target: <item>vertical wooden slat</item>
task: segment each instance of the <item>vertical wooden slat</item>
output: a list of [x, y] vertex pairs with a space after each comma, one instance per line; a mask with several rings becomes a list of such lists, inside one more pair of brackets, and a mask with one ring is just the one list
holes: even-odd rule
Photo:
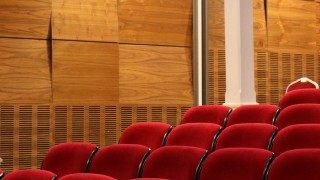
[[267, 61], [266, 52], [260, 52], [262, 51], [255, 53], [257, 54], [256, 61], [256, 68], [255, 73], [256, 71], [256, 83], [257, 102], [260, 103], [267, 103], [267, 88], [266, 90], [267, 84]]
[[214, 76], [215, 78], [214, 69], [214, 50], [210, 49], [208, 53], [207, 66], [207, 84], [208, 82], [207, 89], [208, 87], [207, 91], [208, 99], [207, 98], [208, 104], [215, 104], [215, 100], [214, 95], [215, 87]]
[[225, 50], [219, 50], [218, 53], [218, 86], [219, 84], [218, 91], [218, 100], [219, 98], [218, 104], [223, 104], [225, 102], [226, 84], [226, 63]]
[[37, 142], [36, 140], [37, 146], [37, 155], [36, 157], [37, 161], [37, 165], [38, 169], [40, 169], [42, 162], [46, 154], [50, 148], [50, 132], [51, 134], [50, 127], [50, 115], [51, 107], [48, 105], [41, 105], [37, 107]]
[[19, 107], [19, 158], [19, 169], [30, 169], [32, 160], [32, 106], [28, 106], [24, 105]]
[[282, 93], [285, 93], [286, 87], [292, 82], [291, 71], [291, 55], [288, 53], [282, 53]]
[[138, 106], [136, 112], [136, 122], [147, 122], [147, 121], [148, 117], [147, 119], [148, 110], [146, 106]]
[[89, 106], [88, 111], [89, 117], [88, 115], [89, 127], [89, 142], [90, 142], [97, 145], [101, 146], [100, 143], [100, 123], [101, 125], [100, 120], [101, 113], [100, 110], [100, 106]]
[[156, 107], [152, 107], [152, 121], [155, 122], [162, 122], [162, 107], [160, 107], [154, 106]]
[[178, 118], [177, 113], [177, 107], [170, 107], [172, 106], [166, 108], [167, 114], [167, 123], [171, 124], [173, 127], [177, 126], [178, 122], [177, 124], [177, 116]]
[[3, 160], [2, 164], [1, 165], [1, 169], [5, 171], [6, 172], [10, 172], [13, 170], [14, 158], [14, 141], [15, 137], [14, 130], [14, 106], [10, 105], [4, 105], [0, 106], [0, 145], [0, 156]]
[[84, 106], [72, 106], [72, 140], [73, 142], [80, 141], [78, 142], [84, 141], [84, 110]]
[[278, 104], [279, 100], [279, 73], [278, 69], [279, 65], [278, 64], [279, 60], [279, 56], [278, 53], [270, 52], [270, 60], [269, 58], [270, 64], [269, 70], [270, 74], [270, 82], [269, 80], [270, 86], [270, 103], [273, 104]]
[[115, 106], [106, 106], [105, 109], [105, 130], [106, 140], [105, 145], [108, 145], [116, 143], [121, 133], [121, 131], [118, 125], [119, 124], [121, 123], [119, 119], [117, 118], [118, 116], [117, 107]]
[[55, 121], [55, 135], [54, 140], [55, 138], [54, 144], [58, 144], [62, 143], [67, 142], [67, 106], [56, 106], [54, 107]]

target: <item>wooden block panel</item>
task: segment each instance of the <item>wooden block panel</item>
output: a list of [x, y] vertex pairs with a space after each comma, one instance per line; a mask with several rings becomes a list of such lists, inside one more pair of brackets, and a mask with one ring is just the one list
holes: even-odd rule
[[47, 103], [51, 102], [52, 98], [51, 86], [50, 61], [48, 49], [50, 48], [49, 42], [45, 40], [37, 40], [15, 39], [0, 38], [0, 103]]
[[50, 28], [51, 4], [51, 0], [27, 0], [29, 1], [21, 0], [2, 0], [0, 3], [0, 37], [10, 37], [31, 38], [35, 38], [48, 39], [50, 36]]
[[97, 102], [118, 103], [119, 97], [119, 82], [118, 51], [118, 45], [114, 43], [100, 43], [86, 42], [64, 41], [53, 40], [53, 102], [58, 103], [95, 103]]
[[254, 23], [254, 47], [257, 51], [258, 50], [266, 49], [268, 45], [267, 42], [267, 34], [266, 27], [267, 25], [264, 6], [264, 0], [254, 0], [253, 3], [253, 11], [254, 15], [253, 19]]
[[192, 69], [192, 58], [191, 53], [192, 49], [180, 47], [146, 46], [139, 45], [120, 45], [120, 103], [131, 104], [153, 104], [157, 103], [168, 104], [193, 104]]
[[208, 0], [208, 15], [207, 19], [208, 27], [207, 31], [208, 33], [208, 45], [210, 49], [217, 48], [221, 48], [219, 49], [225, 48], [225, 35], [224, 16], [224, 0]]
[[[287, 0], [283, 0], [276, 3], [270, 9], [270, 20], [269, 35], [270, 39], [269, 42], [270, 48], [278, 49], [278, 46], [281, 50], [292, 51], [314, 51], [316, 48], [316, 16], [315, 1]], [[274, 7], [276, 5], [279, 7]]]
[[144, 44], [170, 45], [181, 46], [192, 46], [192, 0], [150, 0], [146, 1], [136, 0], [118, 0], [119, 24], [119, 30], [120, 36], [119, 40], [123, 43]]
[[118, 42], [118, 25], [117, 4], [117, 0], [72, 0], [74, 1], [66, 0], [54, 0], [52, 6], [52, 10], [53, 24], [52, 29], [53, 35], [53, 39], [81, 40], [94, 41], [114, 42]]

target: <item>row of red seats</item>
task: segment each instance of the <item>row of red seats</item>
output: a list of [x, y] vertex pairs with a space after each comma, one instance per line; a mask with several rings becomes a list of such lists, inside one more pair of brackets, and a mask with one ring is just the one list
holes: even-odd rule
[[[179, 175], [178, 170], [172, 171], [169, 170], [176, 166], [185, 168], [181, 163], [190, 158], [198, 157], [199, 159], [193, 160], [193, 166], [199, 166], [200, 159], [213, 149], [211, 148], [215, 145], [214, 155], [218, 152], [226, 153], [231, 157], [239, 158], [236, 152], [247, 152], [248, 155], [241, 153], [244, 157], [251, 159], [251, 154], [274, 154], [270, 151], [267, 152], [268, 146], [278, 157], [284, 152], [292, 149], [309, 148], [319, 148], [320, 144], [320, 140], [313, 137], [319, 137], [320, 129], [320, 125], [313, 125], [307, 124], [290, 126], [282, 130], [277, 134], [272, 147], [270, 145], [276, 132], [277, 127], [267, 124], [237, 124], [226, 128], [219, 134], [221, 127], [215, 124], [205, 123], [192, 123], [179, 125], [168, 134], [171, 129], [170, 124], [160, 123], [138, 123], [132, 125], [125, 130], [120, 139], [119, 144], [108, 146], [101, 149], [97, 152], [97, 146], [86, 143], [69, 143], [57, 145], [49, 151], [42, 166], [42, 170], [48, 170], [55, 173], [60, 177], [70, 174], [85, 172], [108, 175], [120, 179], [129, 179], [135, 177], [165, 177], [185, 179], [197, 171], [186, 171], [182, 169]], [[19, 179], [10, 177], [20, 172], [23, 178], [27, 172], [34, 173], [34, 170], [27, 171], [23, 170], [8, 175], [3, 179]], [[142, 165], [151, 150], [144, 145], [153, 147], [153, 151], [148, 159], [142, 175]], [[203, 153], [202, 155], [187, 157], [190, 151], [194, 151]], [[164, 175], [162, 171], [170, 171], [175, 174]], [[87, 163], [89, 155], [94, 155], [91, 162]], [[71, 178], [80, 174], [66, 176]], [[81, 176], [93, 176], [91, 175], [85, 175], [81, 174]], [[165, 145], [166, 149], [160, 146]], [[270, 159], [272, 157], [263, 159], [265, 160]], [[158, 169], [158, 174], [154, 171]], [[141, 145], [132, 145], [134, 144], [143, 144]], [[160, 148], [164, 150], [159, 151]]]

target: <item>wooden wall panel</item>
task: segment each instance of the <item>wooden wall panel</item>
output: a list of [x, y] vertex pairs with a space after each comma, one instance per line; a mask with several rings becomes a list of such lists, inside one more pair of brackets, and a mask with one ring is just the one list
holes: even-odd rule
[[74, 1], [66, 0], [54, 0], [52, 6], [52, 13], [53, 25], [52, 27], [53, 39], [82, 40], [93, 41], [118, 42], [118, 25], [117, 4], [117, 0], [72, 0]]
[[52, 101], [50, 66], [50, 51], [49, 53], [50, 46], [48, 41], [44, 40], [9, 39], [5, 38], [0, 38], [0, 99], [0, 103], [48, 103]]
[[12, 37], [29, 38], [33, 38], [48, 39], [50, 36], [50, 27], [51, 5], [51, 0], [12, 0], [6, 1], [8, 0], [2, 0], [0, 3], [0, 37]]
[[315, 4], [316, 11], [315, 9], [316, 15], [316, 41], [317, 49], [316, 49], [319, 53], [320, 49], [320, 0], [316, 0], [316, 6]]
[[146, 44], [168, 45], [183, 46], [192, 46], [192, 0], [150, 0], [146, 1], [136, 0], [118, 0], [119, 29], [120, 37], [119, 39], [121, 43]]
[[224, 0], [208, 0], [208, 21], [207, 19], [208, 27], [208, 48], [211, 49], [218, 48], [223, 49], [225, 46], [225, 40], [224, 21]]
[[269, 19], [270, 17], [269, 23], [270, 27], [269, 28], [269, 49], [274, 49], [274, 50], [279, 48], [283, 51], [297, 51], [301, 52], [310, 51], [315, 51], [316, 47], [316, 9], [316, 5], [314, 1], [288, 0], [275, 0], [271, 3]]
[[118, 51], [118, 45], [113, 43], [99, 43], [85, 42], [63, 41], [54, 40], [53, 45], [53, 102], [58, 103], [103, 103], [101, 102], [110, 103], [119, 103], [119, 82]]
[[258, 50], [266, 49], [268, 45], [267, 39], [266, 22], [264, 4], [264, 0], [254, 0], [253, 3], [253, 12], [254, 34], [254, 47], [257, 51]]
[[120, 103], [129, 104], [192, 104], [193, 95], [192, 86], [192, 61], [191, 50], [190, 48], [176, 47], [150, 46], [136, 45], [120, 45], [120, 60], [119, 58], [120, 68], [119, 72], [120, 74]]

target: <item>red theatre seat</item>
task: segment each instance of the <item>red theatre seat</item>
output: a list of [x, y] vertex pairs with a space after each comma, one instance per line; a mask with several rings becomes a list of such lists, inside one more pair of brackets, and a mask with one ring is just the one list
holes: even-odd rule
[[237, 124], [229, 126], [223, 130], [219, 136], [218, 137], [215, 149], [229, 148], [240, 147], [255, 148], [268, 149], [271, 144], [273, 139], [277, 132], [277, 127], [274, 126], [270, 124], [256, 123], [247, 123], [243, 124]]
[[88, 164], [93, 155], [99, 148], [95, 145], [90, 143], [80, 142], [71, 142], [59, 144], [51, 148], [45, 157], [41, 169], [50, 171], [57, 174], [58, 178], [68, 174], [77, 173], [85, 173]]
[[200, 174], [200, 180], [215, 180], [213, 179], [222, 180], [259, 180], [263, 179], [265, 173], [268, 166], [271, 162], [273, 158], [273, 153], [269, 151], [263, 149], [251, 148], [226, 148], [224, 149], [216, 150], [209, 155], [204, 162]]
[[183, 118], [181, 124], [190, 123], [202, 123], [200, 122], [209, 123], [213, 123], [221, 125], [219, 126], [224, 126], [226, 118], [230, 114], [232, 110], [230, 107], [219, 105], [203, 105], [201, 106], [196, 106], [189, 109], [188, 109]]
[[320, 168], [320, 149], [296, 149], [294, 150], [287, 151], [276, 157], [274, 161], [271, 165], [269, 170], [267, 179], [270, 180], [320, 180], [319, 166]]
[[0, 169], [0, 179], [5, 175], [4, 171]]
[[142, 168], [141, 168], [145, 160], [150, 153], [150, 149], [146, 146], [135, 144], [112, 144], [114, 145], [107, 146], [101, 149], [95, 154], [89, 167], [89, 173], [101, 174], [106, 175], [113, 177], [117, 179], [127, 179], [136, 178], [140, 176]]
[[172, 127], [170, 124], [157, 122], [143, 122], [139, 123], [136, 123], [131, 125], [127, 128], [125, 130], [122, 134], [119, 140], [119, 144], [138, 144], [143, 145], [149, 147], [152, 151], [164, 145], [168, 134], [171, 131]]
[[114, 178], [109, 176], [99, 174], [83, 173], [77, 173], [75, 174], [71, 174], [64, 176], [61, 178], [58, 179], [60, 180], [118, 180]]
[[57, 175], [49, 171], [43, 170], [16, 170], [10, 173], [5, 175], [2, 179], [3, 180], [55, 180], [57, 176]]
[[227, 126], [234, 125], [232, 124], [247, 123], [261, 123], [272, 124], [275, 118], [278, 114], [280, 110], [279, 110], [278, 106], [265, 104], [261, 104], [263, 105], [247, 105], [241, 106], [233, 110], [233, 111], [229, 116], [227, 120]]
[[313, 148], [320, 148], [320, 124], [300, 124], [296, 125], [292, 125], [285, 128], [280, 131], [275, 138], [273, 143], [272, 150], [275, 154], [277, 156], [286, 151], [294, 149]]
[[192, 180], [197, 179], [198, 175], [198, 171], [203, 160], [207, 156], [207, 151], [203, 149], [194, 147], [182, 146], [165, 146], [153, 151], [147, 159], [145, 163], [144, 168], [142, 174], [142, 178], [159, 178], [179, 180]]
[[292, 105], [297, 104], [320, 104], [320, 89], [298, 89], [300, 90], [295, 90], [287, 93], [281, 98], [279, 106], [281, 110], [282, 110]]
[[191, 146], [205, 149], [212, 152], [213, 148], [214, 142], [217, 135], [220, 131], [221, 130], [221, 126], [216, 124], [208, 123], [189, 123], [185, 124], [182, 124], [176, 127], [169, 133], [166, 144], [168, 146]]
[[283, 109], [276, 120], [275, 124], [279, 129], [280, 130], [288, 126], [296, 124], [320, 124], [320, 104], [296, 104]]
[[314, 81], [313, 81], [310, 79], [306, 77], [302, 77], [302, 78], [296, 80], [291, 83], [287, 86], [286, 93], [290, 91], [296, 90], [299, 89], [316, 88], [319, 88], [319, 85]]

